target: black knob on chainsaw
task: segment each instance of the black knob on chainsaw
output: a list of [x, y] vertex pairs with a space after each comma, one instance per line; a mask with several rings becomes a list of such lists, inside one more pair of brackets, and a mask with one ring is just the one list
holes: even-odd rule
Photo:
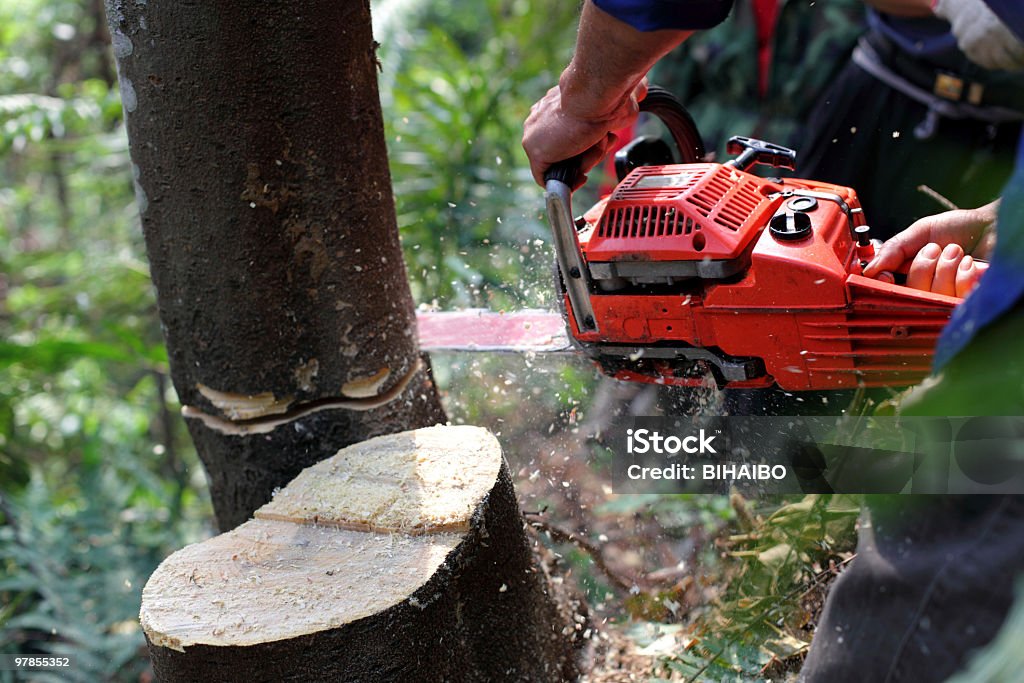
[[649, 136], [641, 136], [628, 143], [615, 154], [614, 161], [617, 178], [621, 181], [635, 168], [642, 166], [674, 164], [674, 158], [671, 149], [667, 143], [663, 140]]
[[[703, 142], [693, 118], [678, 99], [664, 88], [650, 85], [644, 99], [639, 104], [639, 111], [654, 115], [662, 122], [672, 138], [678, 151], [679, 163], [686, 164], [699, 162], [704, 158], [705, 150]], [[639, 166], [672, 164], [676, 163], [670, 147], [664, 142], [658, 139], [644, 136], [632, 141], [616, 154], [615, 159], [616, 174], [620, 182], [630, 171]]]
[[865, 247], [871, 246], [870, 227], [866, 225], [862, 225], [854, 228], [854, 233], [858, 246]]
[[796, 151], [777, 144], [743, 136], [732, 136], [727, 143], [727, 152], [738, 156], [727, 164], [744, 171], [757, 164], [794, 170], [796, 162]]
[[800, 211], [776, 214], [769, 223], [769, 229], [773, 237], [781, 241], [793, 241], [802, 239], [810, 234], [812, 230], [812, 222], [810, 217], [807, 213]]

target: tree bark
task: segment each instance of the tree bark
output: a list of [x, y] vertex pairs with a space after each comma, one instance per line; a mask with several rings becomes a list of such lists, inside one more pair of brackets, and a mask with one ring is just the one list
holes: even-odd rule
[[159, 681], [328, 681], [365, 683], [411, 681], [556, 683], [577, 677], [577, 655], [590, 633], [580, 604], [559, 608], [552, 598], [553, 584], [535, 563], [500, 446], [486, 430], [473, 427], [435, 427], [374, 438], [351, 447], [306, 470], [249, 521], [230, 532], [174, 553], [156, 570], [143, 591], [141, 619]]
[[138, 204], [169, 355], [172, 380], [187, 414], [190, 430], [209, 475], [214, 508], [222, 530], [239, 524], [305, 466], [334, 453], [340, 447], [383, 432], [433, 424], [445, 418], [416, 341], [414, 311], [399, 244], [377, 86], [375, 50], [367, 0], [192, 2], [107, 0], [107, 12], [128, 130]]

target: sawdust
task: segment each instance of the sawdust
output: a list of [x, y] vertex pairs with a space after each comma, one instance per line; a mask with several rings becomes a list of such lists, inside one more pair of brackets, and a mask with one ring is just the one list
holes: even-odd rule
[[631, 639], [614, 629], [607, 629], [601, 631], [595, 639], [596, 643], [592, 655], [591, 669], [580, 678], [580, 683], [625, 683], [644, 682], [650, 679], [657, 663], [657, 657], [640, 654], [636, 645]]

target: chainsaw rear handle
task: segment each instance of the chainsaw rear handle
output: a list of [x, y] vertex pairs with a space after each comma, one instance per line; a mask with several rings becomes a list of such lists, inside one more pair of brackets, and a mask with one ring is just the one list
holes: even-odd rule
[[705, 147], [694, 119], [680, 101], [666, 89], [653, 85], [648, 88], [647, 96], [639, 104], [639, 110], [654, 115], [662, 121], [672, 138], [679, 152], [679, 163], [685, 164], [701, 162], [705, 155]]
[[[639, 103], [639, 110], [654, 115], [661, 120], [671, 135], [680, 155], [680, 163], [694, 163], [703, 159], [705, 152], [704, 145], [694, 120], [679, 100], [666, 89], [653, 85], [648, 88], [646, 97]], [[565, 184], [571, 189], [575, 186], [581, 172], [580, 164], [582, 155], [578, 155], [569, 159], [561, 161], [548, 168], [544, 175], [545, 186], [551, 179]]]

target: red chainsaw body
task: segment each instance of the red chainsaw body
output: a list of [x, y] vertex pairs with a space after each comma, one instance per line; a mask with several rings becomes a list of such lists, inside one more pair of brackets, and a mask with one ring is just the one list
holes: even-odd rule
[[578, 235], [580, 248], [595, 285], [590, 298], [597, 329], [581, 332], [573, 313], [568, 316], [570, 334], [608, 370], [621, 379], [683, 385], [703, 383], [704, 370], [711, 369], [721, 387], [759, 387], [774, 384], [791, 391], [910, 385], [927, 376], [937, 336], [960, 299], [916, 290], [863, 277], [861, 271], [866, 254], [855, 238], [852, 229], [865, 223], [855, 192], [850, 188], [800, 179], [768, 180], [723, 164], [701, 163], [637, 167], [607, 196], [585, 214]]

